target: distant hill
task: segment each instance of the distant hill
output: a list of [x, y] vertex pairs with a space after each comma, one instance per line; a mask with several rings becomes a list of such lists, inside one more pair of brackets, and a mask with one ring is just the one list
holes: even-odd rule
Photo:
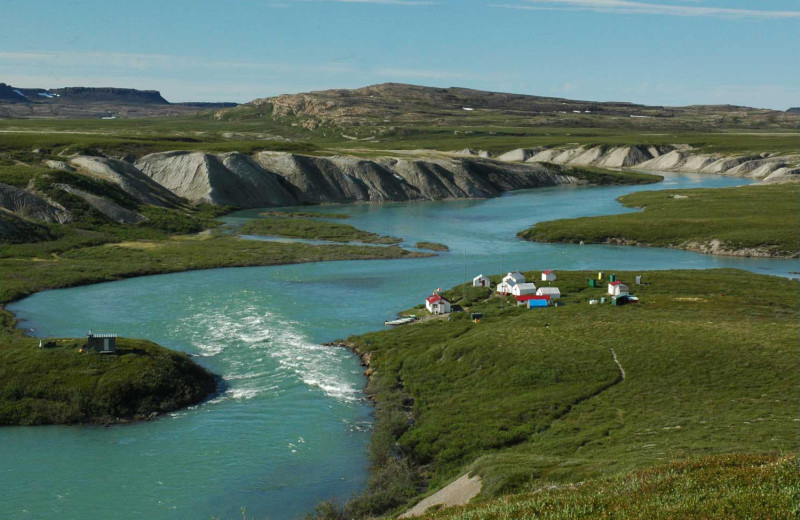
[[386, 83], [355, 89], [338, 89], [260, 98], [239, 107], [217, 113], [219, 119], [271, 118], [277, 122], [313, 130], [340, 129], [356, 137], [389, 135], [419, 127], [451, 127], [463, 132], [475, 127], [495, 126], [499, 130], [524, 127], [596, 127], [646, 129], [780, 128], [797, 127], [797, 117], [787, 112], [726, 105], [702, 105], [683, 107], [650, 106], [623, 102], [601, 102], [475, 90], [466, 88], [437, 88], [395, 83]]
[[198, 102], [170, 103], [157, 90], [141, 90], [126, 88], [104, 87], [68, 87], [51, 89], [37, 88], [18, 88], [0, 82], [0, 117], [52, 117], [67, 118], [90, 117], [142, 117], [186, 114], [206, 110], [236, 107], [237, 103], [202, 103]]

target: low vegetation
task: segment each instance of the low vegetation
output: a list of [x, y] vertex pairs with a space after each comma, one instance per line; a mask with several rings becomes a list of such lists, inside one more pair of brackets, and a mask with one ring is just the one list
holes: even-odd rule
[[709, 253], [755, 256], [796, 257], [800, 254], [800, 239], [797, 231], [800, 226], [800, 185], [766, 185], [711, 189], [676, 190], [632, 193], [617, 199], [627, 207], [643, 208], [643, 211], [618, 215], [566, 219], [540, 223], [518, 234], [521, 238], [544, 242], [615, 243], [688, 249]]
[[119, 339], [117, 354], [102, 354], [92, 351], [80, 352], [81, 348], [86, 346], [86, 340], [57, 340], [45, 348], [39, 348], [37, 339], [20, 336], [3, 334], [0, 356], [0, 425], [29, 425], [82, 423], [86, 422], [103, 423], [145, 418], [198, 403], [216, 389], [215, 377], [189, 359], [187, 355], [169, 350], [144, 340]]
[[505, 520], [534, 518], [544, 520], [589, 520], [603, 518], [630, 520], [714, 519], [719, 520], [796, 518], [800, 512], [800, 481], [797, 455], [752, 455], [736, 454], [695, 458], [602, 479], [592, 479], [574, 486], [556, 486], [467, 506], [425, 514], [423, 520], [467, 520], [480, 519]]
[[444, 252], [450, 250], [448, 246], [444, 244], [433, 242], [428, 242], [425, 241], [421, 242], [417, 242], [414, 247], [418, 249], [423, 249], [440, 252]]
[[[437, 489], [470, 469], [483, 477], [482, 500], [552, 485], [569, 486], [590, 479], [639, 470], [689, 457], [747, 453], [796, 453], [800, 378], [797, 282], [735, 270], [616, 272], [620, 280], [631, 282], [636, 274], [643, 275], [643, 285], [630, 285], [641, 303], [622, 306], [587, 304], [606, 295], [606, 286], [591, 288], [587, 280], [597, 272], [559, 272], [557, 284], [563, 296], [558, 307], [528, 310], [483, 288], [456, 287], [443, 295], [467, 310], [446, 320], [433, 320], [349, 338], [348, 344], [368, 361], [370, 377], [368, 391], [376, 397], [376, 422], [371, 449], [373, 472], [365, 493], [340, 509], [326, 503], [321, 517], [333, 517], [341, 512], [349, 518], [403, 511], [428, 490]], [[469, 317], [475, 311], [484, 315], [476, 324]], [[781, 502], [767, 507], [787, 508]]]
[[259, 213], [259, 215], [264, 217], [283, 218], [292, 218], [296, 217], [311, 218], [340, 219], [346, 219], [350, 218], [350, 215], [345, 213], [328, 213], [304, 211], [289, 211], [272, 210], [263, 212]]
[[589, 183], [595, 185], [640, 185], [657, 183], [663, 181], [663, 177], [659, 175], [630, 171], [611, 170], [597, 167], [586, 166], [574, 167], [557, 165], [549, 163], [542, 163], [550, 165], [554, 168], [560, 168], [563, 174], [584, 180]]
[[338, 242], [349, 242], [353, 241], [376, 244], [396, 244], [402, 241], [398, 238], [385, 236], [361, 230], [347, 224], [307, 218], [270, 218], [256, 219], [247, 222], [238, 231], [243, 234], [286, 237], [293, 238], [331, 241]]

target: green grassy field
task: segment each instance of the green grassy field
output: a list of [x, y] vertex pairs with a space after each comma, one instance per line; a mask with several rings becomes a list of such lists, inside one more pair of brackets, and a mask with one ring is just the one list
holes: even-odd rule
[[[614, 128], [593, 127], [591, 119], [579, 118], [567, 125], [504, 124], [499, 121], [478, 119], [455, 126], [426, 124], [394, 125], [394, 130], [375, 139], [375, 126], [344, 128], [322, 128], [311, 130], [292, 125], [297, 119], [276, 120], [266, 117], [225, 119], [217, 120], [207, 114], [181, 117], [113, 120], [49, 120], [1, 119], [0, 159], [12, 159], [34, 164], [43, 159], [78, 153], [130, 154], [137, 157], [150, 153], [171, 150], [198, 150], [214, 152], [274, 150], [320, 155], [344, 152], [362, 156], [384, 155], [391, 150], [431, 149], [449, 151], [467, 148], [484, 149], [496, 154], [523, 147], [593, 145], [669, 145], [677, 143], [690, 145], [700, 153], [717, 153], [725, 155], [747, 155], [762, 153], [797, 154], [797, 132], [791, 128], [767, 130], [743, 128], [713, 129], [687, 127], [649, 130], [630, 126], [629, 121], [622, 121]], [[359, 140], [346, 139], [343, 134], [361, 136]]]
[[[712, 189], [677, 190], [633, 193], [617, 199], [625, 206], [645, 208], [640, 212], [617, 215], [566, 219], [540, 223], [518, 234], [523, 239], [545, 242], [619, 243], [663, 247], [672, 247], [724, 254], [747, 254], [759, 256], [797, 257], [800, 252], [800, 211], [800, 185], [791, 184]], [[710, 245], [713, 240], [721, 241], [715, 252]]]
[[[528, 310], [478, 288], [468, 288], [465, 301], [461, 286], [443, 294], [469, 311], [452, 315], [452, 321], [434, 320], [350, 338], [349, 344], [369, 360], [369, 392], [376, 397], [376, 420], [371, 450], [374, 468], [366, 492], [343, 509], [348, 518], [404, 510], [428, 489], [436, 489], [469, 469], [483, 477], [482, 500], [550, 485], [563, 485], [646, 468], [690, 457], [739, 453], [796, 453], [800, 375], [798, 356], [798, 282], [733, 270], [618, 272], [620, 280], [631, 282], [635, 274], [644, 274], [644, 286], [631, 285], [641, 302], [625, 306], [589, 305], [588, 300], [606, 296], [606, 287], [590, 288], [587, 280], [597, 272], [558, 272], [563, 306]], [[469, 320], [471, 311], [485, 314], [478, 324]]]
[[[295, 238], [333, 241], [338, 242], [360, 242], [376, 244], [396, 244], [403, 241], [399, 238], [385, 236], [361, 230], [351, 225], [309, 218], [297, 218], [267, 217], [248, 221], [237, 231], [242, 234], [250, 235], [277, 236]], [[323, 214], [316, 214], [320, 218]]]
[[429, 513], [420, 518], [431, 520], [471, 520], [475, 519], [508, 520], [514, 519], [571, 520], [617, 519], [630, 520], [713, 519], [717, 520], [752, 519], [783, 519], [796, 518], [800, 512], [800, 480], [797, 454], [783, 456], [767, 455], [727, 455], [696, 458], [602, 479], [593, 479], [576, 486], [538, 490], [534, 492], [509, 496], [483, 503]]

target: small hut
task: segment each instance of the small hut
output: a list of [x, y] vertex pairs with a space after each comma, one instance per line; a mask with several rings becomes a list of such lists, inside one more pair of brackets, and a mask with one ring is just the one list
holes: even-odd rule
[[434, 294], [426, 298], [426, 309], [432, 314], [447, 314], [451, 312], [451, 306], [450, 302], [442, 297], [438, 293], [434, 293]]
[[475, 287], [490, 287], [491, 285], [489, 278], [483, 275], [484, 274], [480, 274], [474, 278], [472, 283], [474, 288]]
[[555, 273], [551, 270], [547, 270], [542, 272], [541, 279], [542, 281], [546, 281], [549, 282], [556, 281], [557, 278]]
[[87, 337], [88, 341], [88, 348], [101, 353], [115, 353], [117, 348], [116, 346], [117, 334], [95, 334], [90, 330]]

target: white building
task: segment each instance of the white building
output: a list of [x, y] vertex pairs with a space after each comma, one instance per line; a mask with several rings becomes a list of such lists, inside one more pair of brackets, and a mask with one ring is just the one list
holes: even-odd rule
[[496, 286], [496, 290], [498, 293], [505, 294], [512, 294], [513, 288], [516, 284], [503, 281]]
[[541, 279], [543, 281], [547, 281], [549, 282], [556, 281], [557, 278], [555, 273], [551, 270], [547, 270], [542, 272]]
[[624, 296], [629, 295], [629, 289], [627, 285], [619, 281], [615, 281], [608, 284], [608, 294], [614, 296]]
[[485, 276], [482, 274], [480, 274], [473, 279], [473, 287], [489, 287], [491, 286], [489, 278]]
[[503, 278], [503, 282], [506, 282], [510, 284], [525, 283], [526, 281], [525, 277], [518, 271], [510, 272]]
[[534, 283], [519, 283], [512, 286], [511, 293], [515, 296], [533, 295], [536, 294], [537, 289]]
[[551, 300], [555, 300], [560, 298], [560, 292], [559, 288], [555, 287], [541, 287], [536, 291], [536, 295], [540, 296], [544, 296], [546, 295], [550, 296]]
[[426, 298], [426, 309], [433, 314], [447, 314], [451, 312], [451, 306], [450, 302], [445, 299], [438, 294], [434, 294]]

